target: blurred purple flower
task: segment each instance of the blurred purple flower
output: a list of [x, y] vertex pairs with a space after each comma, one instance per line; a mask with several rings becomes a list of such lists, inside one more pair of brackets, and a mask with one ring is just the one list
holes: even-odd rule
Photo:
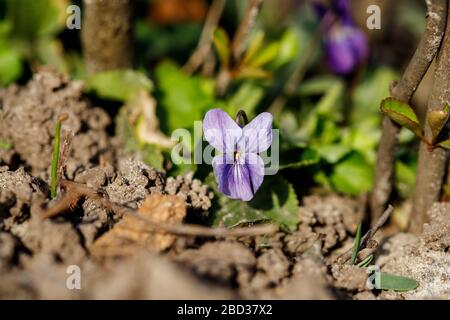
[[272, 122], [273, 118], [271, 114], [266, 112], [260, 114], [249, 123], [242, 128], [239, 124], [231, 119], [228, 114], [220, 109], [212, 109], [206, 113], [203, 123], [203, 127], [205, 138], [211, 145], [223, 154], [214, 157], [212, 162], [214, 173], [218, 182], [219, 191], [231, 198], [246, 201], [251, 200], [263, 182], [264, 176], [264, 162], [258, 154], [267, 150], [270, 146], [272, 142]]
[[351, 24], [341, 24], [337, 22], [327, 30], [324, 43], [328, 64], [332, 71], [341, 75], [345, 75], [350, 73], [360, 64], [366, 60], [368, 53], [368, 46], [365, 34], [358, 28]]
[[331, 8], [326, 8], [322, 2], [314, 2], [314, 7], [320, 18], [324, 18], [328, 14], [332, 15], [335, 19], [327, 19], [325, 22], [325, 33], [324, 46], [329, 67], [334, 72], [341, 75], [346, 75], [352, 72], [355, 68], [366, 60], [368, 55], [368, 42], [366, 36], [363, 31], [356, 26], [352, 18], [350, 4], [349, 0], [332, 0], [332, 4]]

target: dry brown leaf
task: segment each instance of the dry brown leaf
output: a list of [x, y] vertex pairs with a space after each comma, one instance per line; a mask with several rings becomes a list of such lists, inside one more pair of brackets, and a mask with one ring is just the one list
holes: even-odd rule
[[190, 22], [202, 22], [207, 14], [208, 7], [205, 0], [159, 0], [153, 2], [149, 9], [149, 18], [152, 23], [159, 24], [174, 24]]
[[160, 130], [158, 118], [156, 114], [156, 100], [147, 91], [140, 91], [129, 103], [127, 107], [135, 113], [132, 117], [138, 117], [139, 119], [136, 125], [138, 139], [146, 143], [153, 144], [166, 148], [172, 148], [176, 143], [173, 141]]
[[[148, 225], [142, 220], [130, 215], [126, 215], [121, 222], [117, 224], [108, 232], [103, 235], [95, 242], [91, 248], [91, 253], [96, 256], [122, 256], [131, 255], [139, 249], [143, 247], [152, 252], [160, 252], [171, 247], [177, 236], [161, 231], [150, 231]], [[181, 224], [186, 216], [186, 206], [184, 200], [178, 196], [170, 195], [156, 195], [148, 195], [139, 209], [139, 214], [143, 217], [159, 223], [174, 224]]]

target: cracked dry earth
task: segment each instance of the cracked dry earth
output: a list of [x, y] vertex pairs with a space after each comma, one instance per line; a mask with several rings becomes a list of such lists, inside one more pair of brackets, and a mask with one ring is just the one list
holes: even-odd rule
[[[147, 228], [146, 222], [126, 213], [132, 210], [145, 218], [171, 225], [181, 225], [189, 221], [200, 221], [206, 217], [214, 199], [211, 191], [191, 174], [177, 177], [168, 177], [122, 151], [120, 140], [108, 134], [112, 121], [106, 113], [83, 96], [83, 82], [72, 81], [47, 69], [35, 74], [25, 87], [13, 86], [0, 91], [0, 139], [13, 145], [9, 150], [0, 149], [0, 298], [43, 299], [222, 299], [409, 299], [450, 298], [450, 204], [436, 204], [429, 212], [430, 220], [420, 237], [402, 233], [385, 238], [381, 232], [377, 233], [378, 248], [375, 254], [375, 262], [384, 271], [415, 278], [421, 284], [416, 290], [405, 293], [370, 291], [365, 284], [367, 277], [365, 269], [336, 263], [336, 258], [352, 246], [356, 227], [362, 217], [359, 201], [335, 195], [322, 196], [314, 195], [304, 198], [298, 212], [300, 220], [297, 230], [291, 233], [280, 231], [270, 235], [251, 237], [206, 237], [169, 234], [162, 231]], [[83, 192], [63, 187], [57, 200], [49, 201], [49, 179], [54, 123], [62, 111], [70, 116], [63, 126], [63, 137], [71, 136], [72, 140], [62, 174], [64, 179], [91, 192]], [[78, 265], [81, 271], [81, 290], [67, 290], [67, 267]], [[44, 219], [43, 212], [65, 198], [68, 205], [52, 218]], [[127, 210], [112, 210], [109, 203]]]

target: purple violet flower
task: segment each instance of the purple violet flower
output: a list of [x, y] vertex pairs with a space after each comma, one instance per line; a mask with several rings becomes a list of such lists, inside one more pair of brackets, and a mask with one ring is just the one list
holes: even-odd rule
[[328, 15], [334, 16], [334, 19], [326, 19], [325, 32], [324, 47], [328, 64], [330, 68], [335, 74], [346, 75], [352, 72], [356, 67], [367, 59], [368, 53], [368, 42], [366, 36], [363, 31], [356, 26], [351, 15], [351, 9], [349, 0], [332, 0], [332, 4], [331, 8], [326, 8], [322, 1], [317, 1], [313, 2], [315, 10], [320, 18], [324, 18]]
[[267, 150], [270, 146], [272, 142], [272, 124], [273, 118], [271, 114], [267, 112], [261, 113], [248, 124], [242, 127], [237, 121], [233, 121], [227, 113], [220, 109], [212, 109], [206, 113], [203, 123], [203, 127], [205, 138], [213, 147], [223, 154], [215, 156], [212, 162], [214, 173], [218, 182], [219, 191], [231, 198], [246, 201], [251, 200], [263, 182], [264, 176], [264, 163], [262, 159], [258, 154]]
[[363, 32], [352, 24], [348, 23], [342, 23], [338, 21], [333, 24], [327, 31], [324, 43], [328, 64], [331, 70], [336, 74], [345, 75], [350, 73], [360, 64], [366, 60], [368, 53], [368, 48], [366, 36]]

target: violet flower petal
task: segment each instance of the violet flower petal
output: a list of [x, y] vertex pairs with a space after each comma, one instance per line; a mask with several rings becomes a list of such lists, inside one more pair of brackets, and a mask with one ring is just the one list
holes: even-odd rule
[[263, 112], [256, 117], [248, 124], [243, 128], [242, 136], [238, 143], [238, 150], [243, 153], [260, 153], [266, 151], [270, 146], [272, 142], [272, 124], [273, 118], [272, 114], [267, 112]]
[[217, 108], [211, 110], [207, 112], [203, 121], [203, 129], [206, 140], [216, 149], [224, 153], [227, 152], [232, 153], [235, 151], [235, 147], [242, 135], [242, 130], [234, 120], [232, 120], [228, 114], [222, 110]]
[[368, 50], [367, 40], [364, 33], [356, 27], [349, 25], [345, 25], [335, 24], [329, 31], [325, 43], [325, 47], [328, 63], [333, 72], [344, 75], [350, 73], [355, 67], [366, 59]]
[[212, 163], [215, 175], [217, 179], [219, 191], [231, 198], [246, 201], [250, 201], [263, 182], [264, 174], [264, 164], [262, 159], [256, 154], [248, 154], [242, 155], [239, 159], [235, 159], [233, 164], [230, 164], [230, 155], [223, 154], [214, 158]]
[[215, 173], [218, 183], [218, 190], [233, 199], [237, 199], [245, 201], [249, 201], [253, 196], [252, 188], [250, 184], [250, 173], [242, 158], [232, 164], [228, 164], [229, 155], [216, 156], [213, 160], [214, 175]]
[[256, 154], [252, 153], [250, 153], [245, 155], [245, 159], [244, 160], [247, 167], [249, 171], [252, 185], [252, 190], [253, 190], [255, 194], [260, 187], [264, 179], [264, 166], [265, 168], [264, 162], [260, 156]]
[[228, 182], [228, 174], [230, 170], [232, 170], [234, 162], [233, 154], [223, 154], [217, 156], [213, 158], [212, 163], [214, 174], [217, 180], [218, 186], [218, 190], [228, 196], [231, 194], [229, 189]]

